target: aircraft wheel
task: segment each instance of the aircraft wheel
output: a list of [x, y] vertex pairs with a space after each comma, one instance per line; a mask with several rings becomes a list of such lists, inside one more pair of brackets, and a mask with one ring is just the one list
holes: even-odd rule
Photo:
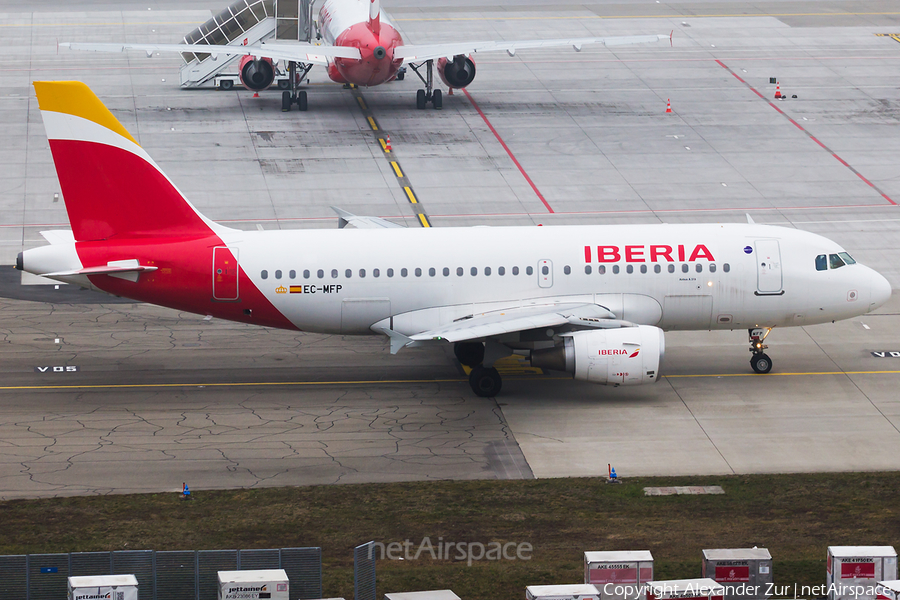
[[289, 112], [291, 109], [292, 100], [290, 91], [283, 91], [282, 96], [282, 112]]
[[480, 397], [493, 397], [499, 394], [502, 386], [502, 380], [497, 370], [493, 367], [487, 368], [483, 366], [478, 366], [473, 368], [469, 377], [469, 382], [475, 394]]
[[406, 69], [405, 67], [400, 69], [397, 73], [396, 79], [400, 81], [405, 80]]
[[751, 359], [751, 365], [754, 371], [761, 374], [769, 373], [772, 368], [772, 361], [766, 354], [762, 353], [758, 354], [754, 354]]
[[306, 91], [299, 91], [297, 97], [298, 110], [302, 111], [308, 111], [308, 100]]
[[484, 360], [485, 348], [484, 344], [477, 342], [459, 342], [454, 345], [454, 352], [457, 359], [464, 365], [474, 368], [481, 364]]
[[417, 109], [426, 109], [426, 93], [424, 89], [419, 89], [417, 92], [417, 97], [416, 101]]
[[231, 90], [234, 86], [234, 82], [232, 80], [224, 79], [219, 82], [219, 89], [225, 91]]
[[432, 96], [432, 104], [434, 109], [439, 110], [442, 108], [442, 91], [439, 89], [434, 89]]

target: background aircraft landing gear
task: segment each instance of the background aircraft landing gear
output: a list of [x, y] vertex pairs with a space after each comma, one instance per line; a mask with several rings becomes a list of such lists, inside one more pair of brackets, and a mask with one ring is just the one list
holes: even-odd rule
[[[299, 83], [303, 80], [312, 68], [313, 64], [298, 63], [292, 60], [288, 64], [289, 81], [290, 90], [283, 91], [282, 96], [282, 111], [287, 112], [291, 110], [291, 106], [296, 104], [299, 111], [307, 112], [308, 106], [307, 92], [304, 90], [298, 90]], [[281, 86], [279, 81], [279, 88]]]
[[770, 372], [772, 368], [772, 360], [763, 351], [769, 347], [763, 343], [768, 334], [771, 332], [771, 328], [756, 328], [749, 330], [750, 346], [750, 350], [753, 354], [751, 358], [751, 366], [756, 373], [764, 374]]
[[294, 97], [290, 91], [284, 91], [282, 94], [282, 111], [286, 112], [290, 111], [293, 104], [297, 105], [299, 111], [308, 111], [308, 100], [306, 91], [300, 90]]
[[486, 398], [496, 396], [500, 392], [502, 385], [502, 380], [496, 368], [492, 367], [485, 367], [481, 364], [472, 369], [469, 378], [469, 382], [472, 389], [477, 396]]

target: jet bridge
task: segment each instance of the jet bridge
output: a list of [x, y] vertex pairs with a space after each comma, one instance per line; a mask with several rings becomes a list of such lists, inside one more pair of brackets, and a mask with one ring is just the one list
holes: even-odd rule
[[[187, 44], [232, 45], [237, 46], [254, 44], [269, 39], [307, 42], [311, 41], [313, 34], [312, 4], [315, 0], [238, 0], [183, 37], [183, 42]], [[228, 90], [240, 79], [237, 67], [241, 57], [216, 57], [201, 53], [181, 53], [185, 64], [181, 67], [180, 82], [182, 87], [192, 87], [217, 86]], [[290, 81], [284, 70], [276, 70], [276, 79], [280, 89], [290, 89]]]

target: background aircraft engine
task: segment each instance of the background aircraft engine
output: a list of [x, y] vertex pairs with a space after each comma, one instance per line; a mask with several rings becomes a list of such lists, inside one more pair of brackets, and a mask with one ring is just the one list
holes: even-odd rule
[[562, 344], [552, 348], [532, 351], [531, 366], [572, 373], [575, 379], [607, 385], [636, 385], [655, 382], [659, 379], [659, 370], [665, 351], [664, 332], [660, 329], [651, 325], [610, 329], [579, 331], [564, 336]]
[[239, 71], [241, 82], [247, 89], [255, 91], [261, 91], [266, 89], [274, 83], [275, 75], [275, 71], [272, 60], [268, 58], [264, 58], [256, 59], [251, 56], [243, 56], [239, 66]]
[[437, 71], [444, 84], [451, 88], [465, 88], [474, 80], [476, 72], [475, 64], [473, 60], [462, 55], [457, 55], [451, 61], [441, 57], [437, 62]]

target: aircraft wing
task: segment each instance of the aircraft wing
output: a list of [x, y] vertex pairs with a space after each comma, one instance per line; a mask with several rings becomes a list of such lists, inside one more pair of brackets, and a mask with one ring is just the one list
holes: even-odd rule
[[215, 56], [239, 56], [248, 55], [260, 58], [326, 65], [335, 58], [361, 59], [358, 48], [339, 46], [321, 46], [305, 43], [267, 43], [246, 45], [169, 44], [115, 43], [94, 43], [66, 42], [58, 45], [76, 50], [107, 52], [123, 52], [127, 50], [142, 50], [150, 54], [157, 52], [208, 54]]
[[530, 330], [566, 326], [575, 329], [614, 328], [631, 324], [623, 321], [616, 320], [616, 316], [606, 308], [597, 304], [577, 303], [554, 303], [548, 304], [499, 310], [467, 316], [443, 327], [409, 336], [410, 342], [418, 342], [434, 340], [445, 340], [453, 343], [463, 341], [481, 339]]
[[571, 46], [577, 51], [581, 51], [583, 45], [592, 44], [601, 44], [607, 46], [634, 44], [654, 42], [667, 38], [671, 39], [671, 35], [639, 35], [633, 36], [596, 37], [536, 40], [500, 41], [462, 42], [416, 45], [404, 45], [394, 49], [394, 58], [401, 58], [406, 62], [418, 62], [445, 57], [449, 59], [457, 55], [469, 55], [473, 53], [486, 52], [505, 51], [512, 56], [518, 49], [545, 48]]

